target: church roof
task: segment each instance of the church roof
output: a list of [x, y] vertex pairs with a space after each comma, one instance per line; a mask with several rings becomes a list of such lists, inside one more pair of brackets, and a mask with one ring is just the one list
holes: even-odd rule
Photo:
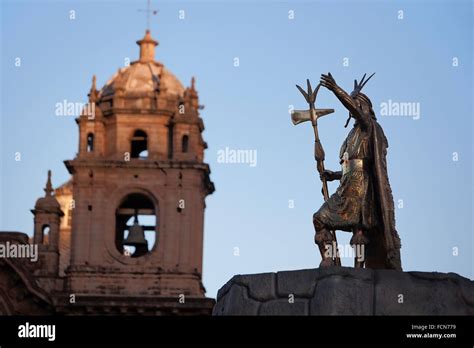
[[155, 60], [154, 53], [154, 48], [159, 43], [152, 38], [150, 32], [147, 30], [145, 37], [137, 42], [140, 47], [140, 58], [127, 67], [121, 68], [110, 78], [99, 93], [99, 97], [106, 97], [115, 94], [118, 89], [125, 95], [134, 96], [140, 96], [154, 91], [158, 89], [164, 93], [180, 96], [182, 96], [185, 89], [179, 80], [159, 62]]
[[137, 95], [155, 91], [159, 85], [159, 89], [173, 95], [182, 96], [185, 89], [179, 80], [170, 72], [164, 67], [152, 62], [143, 63], [141, 62], [136, 62], [128, 67], [122, 68], [117, 71], [105, 85], [100, 92], [98, 96], [103, 97], [115, 94], [117, 89], [122, 89], [124, 94]]
[[72, 176], [70, 179], [55, 189], [54, 188], [55, 195], [56, 197], [64, 195], [71, 195], [72, 193]]

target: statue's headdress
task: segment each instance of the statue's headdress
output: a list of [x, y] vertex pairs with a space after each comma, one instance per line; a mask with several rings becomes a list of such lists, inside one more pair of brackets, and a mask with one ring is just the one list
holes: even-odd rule
[[[371, 75], [365, 80], [366, 75], [365, 73], [359, 83], [355, 79], [354, 82], [354, 89], [351, 93], [350, 95], [353, 99], [357, 99], [361, 100], [365, 102], [369, 105], [370, 108], [372, 108], [372, 104], [370, 100], [365, 94], [361, 93], [362, 88], [363, 88], [368, 81], [376, 74], [374, 73]], [[351, 118], [349, 113], [349, 116], [346, 122], [345, 126], [346, 128], [349, 123], [350, 119]]]
[[366, 75], [365, 73], [363, 77], [360, 82], [359, 84], [356, 79], [355, 81], [354, 79], [354, 89], [351, 93], [351, 97], [355, 98], [360, 93], [365, 84], [376, 74], [374, 73], [368, 77], [366, 81], [365, 79]]

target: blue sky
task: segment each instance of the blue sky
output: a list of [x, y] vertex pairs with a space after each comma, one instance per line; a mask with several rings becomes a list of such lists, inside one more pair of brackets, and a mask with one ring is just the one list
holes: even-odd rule
[[[363, 90], [373, 101], [375, 111], [390, 143], [388, 158], [390, 179], [396, 204], [397, 227], [402, 240], [402, 262], [405, 270], [455, 272], [470, 278], [474, 277], [472, 201], [473, 156], [472, 51], [473, 6], [471, 1], [264, 1], [257, 3], [250, 1], [164, 1], [152, 4], [160, 13], [152, 18], [151, 33], [160, 43], [155, 54], [186, 86], [194, 75], [201, 102], [206, 106], [201, 115], [206, 125], [204, 136], [209, 145], [206, 155], [217, 191], [207, 199], [204, 260], [204, 283], [211, 298], [232, 275], [316, 267], [321, 259], [313, 241], [312, 214], [321, 206], [320, 182], [314, 167], [312, 130], [308, 124], [292, 126], [288, 110], [292, 104], [297, 110], [307, 107], [295, 86], [310, 78], [316, 85], [321, 73], [331, 71], [338, 84], [350, 92], [355, 78], [359, 79], [365, 72], [376, 74]], [[139, 51], [135, 41], [143, 36], [146, 25], [145, 15], [137, 10], [146, 6], [146, 1], [2, 1], [1, 6], [1, 169], [0, 230], [14, 230], [32, 233], [33, 219], [29, 210], [43, 191], [47, 169], [53, 170], [53, 183], [57, 186], [69, 178], [62, 161], [73, 158], [77, 152], [78, 130], [73, 118], [54, 116], [55, 104], [64, 100], [86, 102], [92, 75], [96, 73], [99, 87], [105, 83], [127, 58], [136, 59]], [[326, 90], [321, 90], [317, 102], [320, 107], [335, 109], [335, 113], [320, 120], [320, 137], [326, 152], [326, 168], [337, 170], [339, 148], [349, 130], [343, 127], [347, 114], [336, 98]], [[257, 165], [218, 163], [218, 151], [227, 148], [257, 150]], [[413, 102], [420, 106], [420, 117], [380, 116], [381, 104], [390, 101], [397, 103]], [[348, 233], [338, 232], [339, 243], [346, 245], [351, 237]], [[22, 161], [15, 161], [14, 152], [22, 152]], [[69, 20], [70, 10], [75, 10], [76, 19]], [[21, 67], [15, 67], [16, 57], [21, 57]], [[185, 20], [179, 19], [180, 10], [185, 10]], [[352, 260], [344, 259], [343, 264], [352, 266]], [[337, 186], [331, 183], [329, 192], [334, 192]], [[236, 56], [240, 62], [238, 67], [233, 66]], [[289, 19], [289, 11], [294, 11], [294, 19]]]

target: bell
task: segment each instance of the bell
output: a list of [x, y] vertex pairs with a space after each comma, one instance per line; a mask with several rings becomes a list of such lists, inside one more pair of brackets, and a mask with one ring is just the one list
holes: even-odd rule
[[147, 244], [147, 240], [145, 239], [143, 227], [138, 224], [138, 220], [137, 215], [135, 215], [133, 224], [129, 229], [129, 233], [127, 237], [123, 242], [122, 244], [125, 245], [137, 247], [142, 246], [146, 246]]

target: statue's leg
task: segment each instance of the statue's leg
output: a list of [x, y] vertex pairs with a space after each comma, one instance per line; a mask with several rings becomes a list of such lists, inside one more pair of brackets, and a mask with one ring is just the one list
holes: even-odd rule
[[313, 222], [315, 230], [315, 242], [318, 246], [321, 254], [322, 260], [319, 267], [325, 267], [335, 265], [333, 258], [337, 252], [335, 245], [333, 236], [330, 231], [328, 227], [324, 224], [324, 220], [323, 215], [319, 211], [313, 215]]
[[356, 268], [363, 268], [365, 263], [366, 255], [366, 246], [369, 242], [369, 240], [366, 235], [366, 234], [363, 230], [359, 228], [355, 228], [353, 231], [353, 235], [350, 241], [350, 243], [354, 249], [355, 253], [354, 266]]

